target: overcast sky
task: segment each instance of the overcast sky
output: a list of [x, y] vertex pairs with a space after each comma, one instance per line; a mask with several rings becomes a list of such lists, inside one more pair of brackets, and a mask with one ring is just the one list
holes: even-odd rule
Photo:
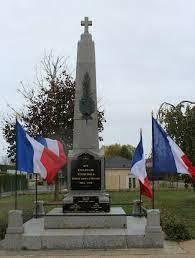
[[[161, 103], [167, 101], [176, 104], [184, 99], [195, 100], [195, 1], [191, 0], [105, 0], [57, 0], [16, 0], [1, 1], [0, 18], [0, 29], [1, 33], [0, 48], [0, 69], [1, 73], [0, 80], [0, 107], [3, 112], [7, 111], [5, 100], [15, 106], [22, 106], [21, 98], [17, 96], [16, 90], [19, 86], [20, 81], [31, 84], [34, 80], [35, 68], [40, 62], [45, 52], [53, 50], [56, 55], [62, 55], [68, 58], [69, 69], [74, 71], [76, 67], [76, 61], [77, 43], [83, 30], [79, 23], [84, 16], [89, 16], [93, 23], [92, 29], [90, 26], [96, 49], [96, 64], [98, 96], [104, 108], [107, 121], [104, 132], [104, 144], [119, 143], [137, 145], [139, 138], [139, 128], [143, 127], [143, 137], [146, 154], [151, 150], [151, 110], [156, 113]], [[6, 145], [2, 143], [0, 149], [0, 155], [4, 155]]]

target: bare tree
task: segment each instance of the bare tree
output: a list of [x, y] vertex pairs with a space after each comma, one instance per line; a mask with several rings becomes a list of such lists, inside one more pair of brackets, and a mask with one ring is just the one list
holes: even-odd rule
[[[54, 57], [52, 53], [45, 55], [41, 63], [41, 68], [39, 74], [37, 74], [35, 83], [30, 88], [21, 83], [18, 93], [23, 96], [24, 100], [23, 110], [15, 110], [12, 106], [12, 111], [18, 114], [22, 123], [30, 135], [34, 137], [39, 136], [56, 139], [62, 142], [66, 153], [72, 148], [73, 138], [73, 121], [74, 109], [75, 87], [75, 80], [67, 72], [64, 58], [58, 57]], [[4, 118], [3, 134], [8, 144], [8, 157], [15, 161], [16, 146], [15, 139], [15, 121], [13, 114], [11, 118]], [[98, 111], [98, 124], [99, 132], [103, 131], [103, 125], [105, 121], [104, 116], [104, 111]]]

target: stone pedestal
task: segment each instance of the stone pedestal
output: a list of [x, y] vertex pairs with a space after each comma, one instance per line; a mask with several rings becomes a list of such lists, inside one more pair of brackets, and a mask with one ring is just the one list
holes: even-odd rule
[[133, 203], [132, 216], [143, 216], [142, 209], [142, 202], [143, 204], [142, 200], [140, 203], [140, 200], [133, 200]]
[[89, 150], [83, 154], [83, 152], [69, 151], [68, 174], [67, 178], [68, 182], [68, 188], [69, 192], [65, 196], [63, 200], [63, 212], [110, 212], [110, 199], [109, 194], [105, 192], [105, 177], [104, 160], [104, 156], [94, 151]]
[[14, 250], [21, 249], [22, 243], [22, 235], [24, 232], [23, 222], [22, 211], [20, 210], [10, 210], [8, 214], [8, 226], [5, 237], [4, 243], [3, 247], [10, 250]]
[[10, 210], [8, 214], [8, 227], [6, 232], [8, 233], [6, 234], [22, 234], [24, 231], [23, 226], [23, 222], [22, 211], [20, 210]]
[[38, 201], [36, 202], [38, 203], [34, 202], [34, 211], [33, 214], [35, 218], [36, 216], [39, 217], [41, 217], [45, 215], [44, 206], [44, 201], [40, 200]]
[[163, 247], [164, 235], [162, 231], [162, 229], [160, 225], [160, 211], [157, 209], [150, 209], [152, 210], [147, 210], [147, 223], [145, 229], [145, 243], [146, 247]]
[[63, 211], [64, 213], [75, 212], [95, 213], [96, 212], [110, 212], [110, 199], [109, 195], [104, 192], [95, 191], [91, 192], [79, 191], [75, 191], [67, 194], [63, 200]]
[[105, 212], [97, 213], [69, 213], [63, 214], [62, 209], [60, 208], [56, 208], [49, 212], [45, 218], [44, 223], [44, 228], [47, 229], [81, 229], [85, 228], [92, 229], [100, 228], [103, 229], [114, 228], [112, 229], [119, 228], [126, 228], [127, 226], [127, 221], [126, 214], [122, 208], [120, 207], [112, 207], [110, 212], [106, 213]]

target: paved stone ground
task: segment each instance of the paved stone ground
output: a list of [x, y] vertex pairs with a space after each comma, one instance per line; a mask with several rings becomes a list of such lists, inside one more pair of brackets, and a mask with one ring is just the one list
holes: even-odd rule
[[59, 257], [76, 258], [80, 257], [83, 258], [97, 258], [101, 257], [106, 258], [114, 257], [115, 258], [119, 257], [120, 258], [128, 258], [126, 257], [134, 258], [132, 257], [139, 258], [174, 258], [178, 257], [187, 258], [195, 258], [195, 240], [190, 240], [192, 241], [187, 241], [178, 243], [169, 241], [165, 241], [164, 248], [160, 249], [142, 249], [108, 250], [51, 250], [45, 251], [47, 250], [37, 251], [21, 251], [17, 252], [13, 251], [6, 251], [0, 250], [0, 257], [33, 257], [50, 258], [55, 257], [55, 258]]

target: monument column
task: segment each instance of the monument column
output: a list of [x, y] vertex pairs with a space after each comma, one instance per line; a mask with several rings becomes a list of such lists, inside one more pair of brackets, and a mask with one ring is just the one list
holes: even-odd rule
[[[84, 32], [81, 36], [79, 43], [78, 41], [77, 55], [76, 78], [75, 104], [74, 111], [74, 122], [73, 151], [83, 151], [88, 150], [99, 151], [98, 130], [97, 107], [96, 79], [95, 54], [95, 50], [94, 43], [92, 39], [92, 35], [88, 31], [88, 26], [92, 26], [92, 22], [85, 17], [84, 21], [81, 22], [81, 26], [84, 26]], [[84, 83], [87, 78], [89, 79], [88, 92], [88, 96], [84, 96], [85, 92]], [[85, 116], [85, 112], [92, 113]], [[88, 97], [92, 101], [86, 101]], [[91, 111], [86, 109], [90, 109], [91, 107]]]
[[110, 202], [109, 195], [105, 193], [105, 182], [104, 155], [99, 150], [98, 127], [97, 104], [96, 79], [95, 52], [94, 42], [93, 42], [92, 37], [88, 30], [88, 26], [92, 26], [92, 22], [86, 17], [81, 23], [81, 26], [84, 26], [84, 30], [78, 43], [77, 52], [76, 81], [74, 111], [73, 147], [73, 148], [68, 155], [68, 192], [63, 201], [63, 212], [110, 212]]

